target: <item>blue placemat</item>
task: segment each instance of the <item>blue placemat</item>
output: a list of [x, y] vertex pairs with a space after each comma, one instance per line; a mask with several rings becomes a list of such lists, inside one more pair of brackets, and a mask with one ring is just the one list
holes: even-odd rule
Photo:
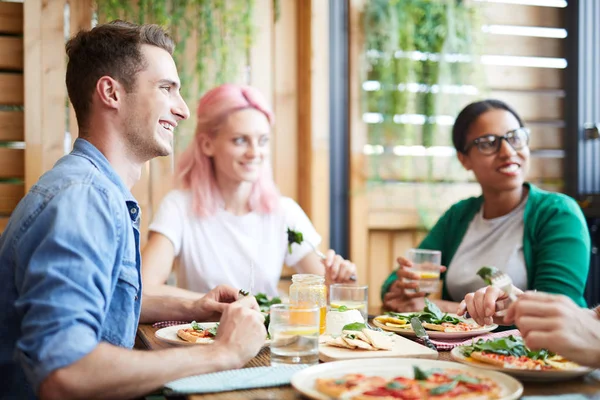
[[227, 391], [256, 388], [281, 386], [290, 384], [291, 378], [295, 373], [309, 366], [302, 364], [295, 365], [275, 366], [237, 369], [189, 377], [170, 382], [165, 385], [166, 392], [170, 392], [183, 394], [220, 392]]
[[590, 397], [580, 394], [565, 394], [561, 395], [539, 396], [525, 396], [520, 400], [588, 400], [591, 398]]

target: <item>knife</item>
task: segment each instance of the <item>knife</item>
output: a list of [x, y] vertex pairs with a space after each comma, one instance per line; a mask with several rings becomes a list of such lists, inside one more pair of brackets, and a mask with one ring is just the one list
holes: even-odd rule
[[437, 349], [435, 345], [431, 342], [427, 333], [418, 317], [413, 317], [410, 322], [411, 326], [417, 337], [423, 340], [427, 347], [428, 347], [433, 350], [437, 351]]

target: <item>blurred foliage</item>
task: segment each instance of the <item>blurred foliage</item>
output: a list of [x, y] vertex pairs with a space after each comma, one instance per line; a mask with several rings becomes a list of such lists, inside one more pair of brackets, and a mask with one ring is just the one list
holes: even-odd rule
[[[174, 57], [180, 72], [184, 97], [196, 99], [209, 88], [237, 79], [246, 63], [253, 40], [254, 31], [253, 22], [254, 0], [96, 0], [99, 23], [116, 19], [120, 19], [137, 23], [156, 23], [168, 29], [176, 44]], [[195, 44], [195, 49], [189, 49], [191, 43]]]

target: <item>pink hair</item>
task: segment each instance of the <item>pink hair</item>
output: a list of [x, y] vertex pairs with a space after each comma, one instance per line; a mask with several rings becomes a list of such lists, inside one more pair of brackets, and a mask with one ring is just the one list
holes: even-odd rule
[[[176, 173], [181, 187], [192, 191], [192, 211], [201, 218], [213, 215], [217, 212], [221, 197], [216, 180], [213, 161], [201, 151], [202, 135], [216, 135], [220, 126], [225, 122], [228, 116], [235, 112], [246, 109], [254, 109], [264, 114], [272, 127], [274, 120], [274, 116], [264, 97], [257, 89], [250, 86], [230, 84], [224, 84], [209, 91], [200, 99], [197, 111], [197, 123], [195, 135], [193, 141], [181, 155], [177, 165]], [[276, 187], [272, 177], [272, 169], [269, 162], [265, 162], [258, 180], [254, 184], [248, 202], [250, 210], [266, 214], [273, 212], [278, 206], [280, 194]]]

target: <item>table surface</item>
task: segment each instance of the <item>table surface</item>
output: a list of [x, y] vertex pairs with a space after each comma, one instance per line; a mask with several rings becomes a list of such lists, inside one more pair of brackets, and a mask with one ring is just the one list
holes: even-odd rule
[[[523, 382], [525, 396], [537, 395], [580, 394], [600, 396], [600, 380], [597, 370], [594, 375], [570, 381], [537, 383], [529, 382]], [[188, 396], [188, 400], [229, 400], [242, 398], [255, 400], [276, 399], [286, 400], [291, 399], [299, 400], [304, 398], [290, 386], [257, 389]], [[171, 348], [172, 346], [157, 339], [154, 334], [158, 330], [150, 325], [140, 325], [138, 329], [138, 337], [136, 343], [136, 347], [150, 350]], [[244, 368], [264, 366], [270, 365], [270, 350], [265, 346]], [[450, 351], [440, 351], [438, 360], [451, 360]]]

